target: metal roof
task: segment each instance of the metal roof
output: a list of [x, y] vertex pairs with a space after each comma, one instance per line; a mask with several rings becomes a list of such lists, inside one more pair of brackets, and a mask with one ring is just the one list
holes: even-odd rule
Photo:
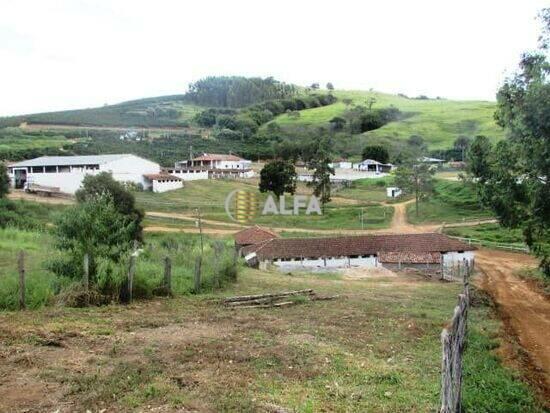
[[97, 155], [75, 156], [43, 156], [41, 157], [23, 161], [10, 165], [10, 167], [57, 166], [80, 165], [88, 165], [103, 164], [133, 155], [128, 154], [111, 154], [109, 155]]

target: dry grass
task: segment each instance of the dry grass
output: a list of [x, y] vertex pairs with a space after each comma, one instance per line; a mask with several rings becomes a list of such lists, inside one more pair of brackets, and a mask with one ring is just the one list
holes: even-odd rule
[[435, 411], [438, 402], [439, 382], [439, 333], [452, 312], [459, 285], [435, 283], [396, 275], [350, 280], [336, 274], [303, 274], [285, 275], [248, 269], [224, 296], [309, 288], [321, 294], [342, 294], [341, 298], [329, 301], [305, 302], [288, 308], [272, 309], [228, 309], [218, 304], [222, 294], [140, 302], [127, 307], [117, 306], [89, 309], [49, 308], [34, 312], [0, 314], [0, 411], [21, 412], [105, 410], [109, 412], [139, 411], [256, 412], [270, 411], [268, 405], [280, 406], [295, 412], [416, 412]]

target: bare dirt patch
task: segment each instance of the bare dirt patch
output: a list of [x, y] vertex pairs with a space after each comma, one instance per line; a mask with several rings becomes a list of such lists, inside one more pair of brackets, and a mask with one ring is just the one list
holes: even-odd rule
[[531, 365], [529, 366], [536, 383], [542, 390], [547, 400], [550, 400], [550, 300], [540, 292], [535, 290], [530, 283], [515, 276], [514, 272], [523, 267], [536, 265], [536, 261], [529, 255], [492, 250], [480, 249], [476, 254], [476, 263], [483, 273], [482, 288], [489, 292], [497, 305], [497, 309], [504, 321], [508, 332], [515, 335], [518, 341], [525, 350]]

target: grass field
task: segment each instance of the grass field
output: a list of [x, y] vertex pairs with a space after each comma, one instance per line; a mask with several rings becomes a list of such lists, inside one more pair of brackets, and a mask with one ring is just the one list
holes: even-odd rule
[[406, 140], [412, 135], [421, 135], [429, 145], [429, 149], [443, 149], [452, 147], [453, 141], [461, 134], [472, 136], [483, 134], [496, 141], [504, 136], [503, 130], [495, 124], [493, 116], [495, 109], [495, 103], [480, 101], [424, 100], [411, 99], [378, 92], [358, 91], [334, 91], [335, 95], [340, 101], [328, 106], [300, 111], [300, 116], [295, 118], [286, 114], [278, 116], [274, 121], [283, 127], [287, 126], [326, 126], [333, 117], [342, 115], [347, 108], [342, 99], [352, 99], [355, 105], [365, 105], [368, 98], [373, 97], [377, 100], [372, 108], [381, 108], [393, 105], [403, 112], [412, 115], [402, 120], [389, 123], [381, 128], [364, 134], [371, 141], [383, 138]]
[[419, 204], [419, 215], [416, 217], [415, 206], [414, 202], [407, 206], [407, 217], [408, 221], [414, 224], [421, 223], [447, 223], [458, 222], [466, 220], [492, 218], [491, 212], [481, 207], [474, 189], [461, 181], [438, 180], [436, 183], [433, 194]]
[[[149, 211], [195, 214], [196, 209], [200, 208], [202, 214], [205, 219], [227, 222], [232, 222], [225, 212], [225, 198], [236, 189], [257, 192], [260, 200], [266, 200], [267, 194], [258, 194], [257, 181], [246, 182], [240, 181], [210, 180], [206, 181], [187, 181], [183, 189], [159, 194], [147, 192], [137, 192], [136, 197], [139, 205]], [[393, 208], [377, 205], [371, 205], [370, 202], [380, 198], [380, 190], [370, 192], [364, 190], [363, 199], [357, 198], [360, 202], [356, 204], [347, 205], [338, 199], [342, 192], [338, 192], [335, 196], [335, 201], [328, 204], [322, 216], [314, 214], [307, 216], [303, 214], [298, 216], [282, 215], [257, 216], [253, 222], [259, 224], [274, 227], [299, 227], [309, 229], [361, 229], [361, 214], [363, 214], [363, 227], [369, 229], [387, 228], [393, 215]], [[299, 185], [298, 193], [310, 193], [311, 191], [303, 185]], [[291, 207], [291, 199], [287, 197], [288, 203], [287, 208]], [[353, 194], [343, 194], [351, 198]], [[371, 195], [375, 193], [375, 198]]]
[[[83, 309], [54, 308], [25, 313], [0, 313], [0, 349], [5, 356], [0, 372], [13, 378], [0, 387], [0, 410], [15, 411], [27, 408], [49, 411], [66, 404], [77, 410], [137, 411], [141, 409], [241, 412], [273, 411], [277, 406], [301, 413], [326, 412], [435, 412], [439, 403], [440, 331], [451, 316], [459, 285], [425, 281], [414, 276], [345, 280], [337, 275], [296, 274], [292, 276], [246, 269], [228, 291], [211, 295], [137, 302], [133, 305]], [[468, 411], [482, 411], [498, 413], [541, 412], [530, 391], [514, 372], [504, 367], [494, 352], [499, 345], [500, 323], [493, 319], [489, 307], [473, 307], [470, 312], [469, 337], [465, 363], [464, 408]], [[259, 293], [313, 287], [319, 294], [341, 294], [340, 298], [332, 301], [306, 302], [287, 308], [264, 310], [227, 310], [215, 301], [222, 296]]]
[[449, 235], [498, 243], [520, 246], [524, 246], [524, 240], [522, 232], [520, 229], [508, 229], [501, 226], [497, 223], [491, 223], [487, 224], [483, 224], [474, 226], [466, 227], [445, 228], [445, 233]]
[[6, 159], [15, 160], [22, 159], [23, 155], [27, 153], [33, 153], [37, 155], [43, 153], [47, 153], [52, 151], [56, 152], [62, 150], [63, 147], [70, 147], [73, 143], [64, 136], [60, 134], [48, 133], [27, 133], [18, 128], [0, 128], [0, 159]]

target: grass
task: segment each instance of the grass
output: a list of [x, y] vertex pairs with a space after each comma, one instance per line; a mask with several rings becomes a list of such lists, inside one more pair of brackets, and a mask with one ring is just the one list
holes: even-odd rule
[[[295, 274], [291, 277], [245, 268], [235, 284], [229, 285], [227, 291], [203, 297], [193, 296], [137, 302], [131, 306], [108, 306], [99, 308], [42, 310], [31, 313], [0, 314], [0, 331], [7, 354], [15, 354], [9, 350], [23, 347], [28, 358], [40, 353], [44, 363], [30, 365], [14, 356], [5, 358], [4, 367], [16, 368], [20, 377], [28, 377], [28, 386], [48, 386], [52, 398], [24, 398], [16, 383], [4, 385], [3, 394], [11, 394], [18, 409], [28, 406], [47, 411], [63, 403], [71, 403], [74, 409], [95, 411], [105, 408], [123, 411], [148, 408], [230, 412], [265, 411], [267, 403], [301, 413], [322, 411], [341, 412], [417, 412], [436, 411], [439, 401], [440, 349], [439, 333], [451, 316], [459, 286], [406, 278], [344, 280], [340, 277], [311, 274]], [[529, 388], [519, 380], [517, 373], [503, 366], [494, 352], [501, 326], [486, 306], [471, 309], [470, 337], [466, 356], [464, 401], [468, 411], [506, 412], [541, 411]], [[338, 300], [300, 303], [293, 307], [267, 310], [229, 310], [217, 304], [216, 299], [228, 295], [250, 294], [310, 287], [320, 294], [342, 294]], [[59, 341], [62, 347], [44, 348], [44, 337]]]
[[[49, 262], [60, 255], [53, 247], [53, 240], [47, 231], [28, 231], [12, 228], [0, 229], [0, 310], [8, 309], [12, 310], [18, 308], [18, 269], [17, 258], [20, 251], [25, 251], [26, 286], [26, 297], [27, 307], [35, 309], [53, 303], [62, 290], [80, 279], [78, 274], [72, 279], [57, 276], [47, 269]], [[195, 259], [200, 253], [200, 239], [198, 235], [188, 234], [152, 234], [146, 234], [144, 249], [137, 260], [134, 284], [134, 297], [152, 298], [157, 287], [162, 286], [162, 279], [164, 271], [164, 258], [168, 256], [172, 262], [172, 288], [175, 295], [194, 293], [194, 279]], [[220, 254], [215, 253], [212, 239], [205, 237], [204, 246], [204, 256], [202, 266], [201, 289], [208, 291], [223, 287], [234, 276], [232, 240], [216, 240], [224, 245]], [[122, 272], [126, 275], [126, 269], [122, 267]]]
[[414, 224], [425, 223], [449, 223], [475, 219], [487, 219], [492, 217], [491, 212], [481, 207], [474, 189], [469, 185], [461, 181], [453, 181], [441, 180], [436, 182], [434, 189], [434, 193], [430, 195], [428, 199], [424, 200], [419, 203], [419, 215], [417, 216], [415, 210], [415, 204], [412, 203], [407, 206], [407, 217], [408, 221]]
[[334, 193], [334, 196], [368, 202], [383, 202], [388, 200], [386, 193], [386, 187], [393, 185], [393, 177], [389, 176], [388, 177], [378, 178], [369, 178], [356, 180], [352, 182], [351, 187], [342, 189]]
[[63, 150], [63, 148], [70, 147], [73, 143], [61, 134], [47, 133], [25, 132], [18, 128], [0, 128], [0, 159], [7, 159], [14, 160], [23, 159], [24, 155], [28, 153], [32, 153], [36, 156], [41, 153], [45, 153], [52, 152], [56, 153]]
[[520, 246], [525, 246], [521, 229], [508, 229], [501, 226], [497, 223], [489, 223], [487, 224], [482, 224], [474, 226], [465, 227], [445, 228], [445, 233], [449, 235], [467, 238], [471, 238], [490, 242]]
[[[256, 181], [214, 180], [207, 181], [194, 181], [186, 182], [183, 189], [158, 194], [149, 192], [136, 192], [137, 203], [146, 210], [194, 215], [199, 207], [205, 219], [223, 222], [233, 222], [227, 215], [225, 211], [225, 199], [233, 190], [245, 190], [257, 193], [260, 201], [266, 200], [267, 194], [258, 194]], [[280, 215], [257, 216], [252, 222], [262, 225], [281, 228], [298, 227], [312, 230], [341, 228], [346, 229], [361, 229], [361, 211], [363, 207], [363, 220], [364, 228], [371, 229], [385, 228], [389, 226], [393, 213], [393, 208], [376, 205], [370, 205], [367, 201], [370, 195], [363, 190], [363, 197], [357, 205], [346, 205], [339, 201], [337, 197], [352, 198], [354, 194], [340, 191], [334, 194], [335, 201], [328, 204], [323, 215], [304, 215], [304, 210], [300, 216]], [[298, 193], [312, 193], [303, 184], [298, 187]], [[378, 188], [370, 193], [376, 193], [376, 197], [371, 196], [372, 200], [378, 199], [380, 190]], [[291, 199], [287, 197], [287, 208], [291, 207]]]
[[495, 103], [483, 101], [423, 100], [409, 99], [393, 95], [377, 92], [361, 91], [334, 91], [335, 95], [340, 101], [328, 106], [300, 111], [300, 115], [297, 119], [286, 114], [278, 116], [274, 121], [284, 128], [292, 127], [327, 126], [332, 117], [341, 116], [347, 108], [342, 99], [351, 99], [355, 105], [366, 104], [367, 98], [373, 97], [377, 100], [372, 108], [381, 108], [393, 105], [403, 112], [413, 115], [396, 122], [392, 122], [377, 130], [368, 132], [364, 135], [372, 142], [382, 138], [389, 138], [393, 140], [406, 140], [412, 135], [421, 135], [429, 145], [429, 149], [443, 149], [450, 148], [457, 137], [462, 134], [472, 136], [479, 134], [485, 135], [494, 141], [501, 139], [504, 135], [503, 130], [495, 124], [493, 116], [495, 109]]

